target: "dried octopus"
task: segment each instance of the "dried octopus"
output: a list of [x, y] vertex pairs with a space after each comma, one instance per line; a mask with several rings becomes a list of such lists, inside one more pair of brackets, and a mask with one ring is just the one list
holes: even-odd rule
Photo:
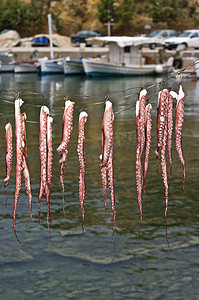
[[136, 182], [137, 186], [138, 202], [140, 213], [140, 218], [142, 222], [142, 166], [141, 162], [142, 154], [144, 149], [145, 141], [145, 108], [147, 91], [144, 88], [140, 93], [139, 99], [136, 103], [136, 134], [137, 138], [136, 147]]
[[170, 171], [170, 177], [171, 179], [172, 171], [172, 143], [173, 125], [173, 100], [174, 98], [177, 99], [177, 93], [173, 91], [170, 91], [168, 97], [168, 128], [167, 145], [167, 150], [169, 159]]
[[152, 105], [150, 103], [148, 104], [147, 105], [145, 111], [145, 148], [144, 165], [144, 177], [143, 181], [144, 193], [145, 194], [146, 177], [147, 175], [148, 170], [149, 158], [151, 143], [151, 138], [152, 122], [150, 110], [152, 109]]
[[156, 157], [156, 165], [158, 168], [158, 163], [157, 163], [159, 155], [159, 151], [161, 151], [161, 158], [162, 176], [165, 188], [166, 205], [165, 212], [165, 217], [168, 209], [168, 185], [166, 157], [166, 144], [167, 146], [167, 150], [169, 159], [170, 171], [170, 176], [171, 178], [172, 166], [172, 144], [173, 122], [173, 99], [177, 99], [176, 112], [176, 149], [178, 153], [180, 159], [183, 166], [183, 186], [184, 188], [185, 172], [185, 163], [182, 150], [181, 134], [182, 130], [184, 109], [184, 94], [180, 85], [178, 94], [172, 91], [169, 92], [165, 89], [159, 93], [157, 111], [157, 147], [155, 151]]
[[78, 144], [77, 149], [79, 160], [80, 167], [79, 184], [79, 198], [81, 207], [82, 215], [82, 220], [84, 225], [85, 217], [84, 203], [85, 193], [85, 140], [84, 129], [86, 121], [87, 121], [88, 115], [85, 111], [84, 111], [80, 113], [79, 118], [78, 138]]
[[40, 222], [40, 205], [42, 196], [45, 190], [46, 195], [47, 211], [47, 221], [49, 225], [50, 211], [50, 188], [52, 173], [52, 161], [53, 157], [52, 150], [53, 152], [52, 145], [52, 127], [53, 119], [50, 115], [50, 113], [48, 107], [44, 106], [42, 106], [40, 112], [40, 148], [39, 146], [40, 153], [40, 188], [38, 202], [39, 220]]
[[60, 182], [62, 187], [63, 195], [63, 211], [64, 209], [64, 179], [66, 166], [67, 160], [68, 149], [68, 145], [72, 131], [73, 127], [73, 114], [75, 102], [71, 102], [70, 100], [66, 100], [65, 103], [65, 109], [63, 117], [62, 128], [62, 139], [61, 143], [57, 149], [55, 150], [61, 155], [61, 159], [59, 160], [60, 166]]
[[30, 221], [32, 217], [32, 197], [29, 172], [27, 160], [27, 153], [26, 136], [25, 123], [26, 119], [26, 115], [25, 114], [21, 114], [21, 110], [20, 108], [23, 103], [23, 99], [19, 98], [15, 100], [15, 126], [16, 148], [16, 181], [15, 188], [14, 209], [13, 217], [14, 221], [14, 232], [17, 239], [20, 242], [17, 236], [16, 229], [16, 214], [18, 201], [21, 187], [22, 171], [24, 176], [26, 189], [28, 196], [29, 200], [30, 212]]
[[105, 106], [105, 110], [102, 125], [102, 152], [100, 156], [101, 162], [100, 164], [102, 181], [104, 194], [105, 207], [107, 208], [107, 200], [106, 195], [107, 179], [106, 174], [108, 174], [108, 183], [110, 190], [112, 209], [114, 213], [114, 221], [115, 219], [116, 208], [115, 193], [114, 187], [113, 170], [113, 127], [114, 115], [112, 109], [112, 104], [110, 101], [106, 101]]
[[6, 188], [10, 179], [10, 177], [12, 166], [12, 157], [13, 153], [12, 138], [13, 134], [12, 133], [12, 127], [11, 123], [7, 123], [5, 127], [6, 133], [6, 159], [5, 157], [6, 163], [6, 176], [4, 180], [5, 184], [4, 186], [4, 190], [6, 195], [6, 205], [7, 203], [7, 193]]
[[176, 110], [175, 132], [176, 138], [176, 150], [178, 154], [180, 161], [183, 167], [183, 188], [184, 190], [185, 176], [185, 161], [183, 153], [182, 144], [182, 128], [184, 120], [184, 99], [185, 95], [182, 89], [181, 83], [179, 86], [179, 90], [177, 99]]

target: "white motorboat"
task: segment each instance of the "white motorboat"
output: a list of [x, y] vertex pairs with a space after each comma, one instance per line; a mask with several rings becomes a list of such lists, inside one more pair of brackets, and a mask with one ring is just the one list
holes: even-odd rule
[[105, 37], [99, 37], [87, 39], [89, 43], [103, 43], [108, 44], [109, 48], [109, 54], [107, 58], [82, 59], [84, 70], [87, 76], [131, 76], [148, 75], [152, 75], [168, 73], [169, 68], [169, 64], [167, 62], [163, 64], [143, 55], [142, 50], [140, 50], [141, 45], [147, 41], [141, 37], [125, 37], [127, 36], [120, 37], [109, 36]]

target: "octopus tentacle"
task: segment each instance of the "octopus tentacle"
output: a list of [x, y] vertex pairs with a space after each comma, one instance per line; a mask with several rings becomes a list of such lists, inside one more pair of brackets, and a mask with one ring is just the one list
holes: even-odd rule
[[23, 161], [22, 165], [23, 171], [23, 175], [25, 180], [25, 184], [26, 190], [28, 197], [29, 201], [30, 217], [28, 224], [31, 221], [32, 217], [32, 194], [31, 190], [30, 177], [28, 165], [27, 155], [27, 151], [26, 134], [25, 123], [26, 119], [26, 115], [24, 112], [22, 115], [22, 130], [23, 138], [22, 143], [24, 143]]
[[64, 181], [65, 171], [67, 159], [68, 149], [68, 145], [72, 131], [73, 127], [73, 114], [75, 102], [71, 102], [70, 100], [66, 100], [65, 103], [65, 109], [63, 117], [62, 128], [62, 139], [61, 143], [57, 149], [55, 150], [61, 155], [61, 159], [59, 160], [60, 166], [60, 182], [62, 187], [63, 195], [63, 212], [64, 210]]
[[163, 134], [162, 146], [161, 151], [161, 162], [162, 172], [162, 176], [165, 188], [166, 205], [165, 211], [165, 215], [166, 217], [168, 206], [168, 185], [167, 172], [166, 155], [166, 149], [167, 133], [167, 121], [166, 119], [165, 128]]
[[157, 115], [157, 146], [155, 151], [156, 157], [156, 168], [158, 173], [158, 165], [159, 151], [162, 149], [163, 145], [163, 140], [165, 127], [166, 115], [166, 111], [167, 107], [165, 104], [168, 97], [168, 90], [164, 89], [166, 90], [161, 91], [158, 96]]
[[172, 91], [169, 92], [168, 101], [168, 129], [167, 144], [167, 148], [169, 160], [170, 168], [170, 177], [171, 179], [172, 169], [172, 142], [173, 124], [173, 100], [174, 98], [177, 99], [177, 93]]
[[47, 115], [49, 115], [49, 111], [48, 107], [44, 106], [42, 106], [40, 112], [40, 144], [39, 148], [40, 152], [40, 187], [38, 201], [38, 205], [39, 221], [40, 223], [40, 207], [41, 199], [45, 189], [46, 189], [47, 177], [47, 143], [46, 139], [47, 131]]
[[140, 135], [139, 126], [139, 101], [137, 101], [136, 104], [136, 134], [137, 138], [136, 147], [136, 182], [138, 198], [138, 202], [140, 213], [140, 217], [142, 222], [142, 175], [141, 158], [140, 154], [141, 150], [140, 138], [139, 133]]
[[80, 113], [79, 118], [78, 140], [78, 144], [77, 149], [79, 160], [80, 167], [79, 184], [79, 198], [81, 207], [82, 215], [82, 220], [84, 225], [85, 215], [84, 205], [85, 191], [85, 142], [84, 129], [86, 121], [87, 121], [88, 115], [87, 113], [83, 111], [83, 112]]
[[47, 118], [47, 175], [46, 192], [47, 212], [47, 223], [50, 216], [50, 188], [52, 176], [52, 170], [53, 152], [52, 135], [52, 130], [53, 120], [52, 116], [48, 115]]
[[139, 99], [136, 103], [136, 134], [137, 138], [136, 145], [136, 181], [138, 198], [138, 202], [140, 213], [140, 219], [142, 223], [142, 169], [141, 160], [144, 147], [145, 143], [145, 111], [146, 97], [147, 93], [146, 89], [144, 89], [140, 92]]
[[185, 176], [185, 160], [183, 155], [182, 142], [182, 128], [184, 120], [184, 99], [185, 95], [182, 89], [182, 87], [183, 86], [179, 85], [179, 90], [177, 99], [176, 112], [175, 132], [176, 136], [176, 150], [178, 154], [180, 161], [183, 167], [183, 188], [184, 190]]
[[22, 129], [22, 121], [21, 110], [20, 108], [23, 103], [23, 99], [19, 98], [15, 100], [15, 127], [16, 147], [16, 179], [15, 188], [14, 207], [13, 217], [14, 223], [14, 232], [17, 239], [20, 243], [21, 243], [17, 236], [16, 229], [16, 214], [18, 201], [20, 193], [22, 172], [23, 166], [22, 167], [23, 161], [24, 145], [22, 142], [22, 134], [23, 136]]
[[146, 178], [148, 169], [149, 157], [151, 142], [151, 137], [152, 123], [150, 110], [152, 109], [152, 105], [149, 103], [146, 107], [146, 115], [145, 132], [145, 149], [144, 166], [144, 178], [143, 180], [144, 194], [145, 192]]
[[115, 208], [116, 205], [115, 196], [114, 184], [113, 171], [113, 149], [112, 147], [111, 151], [107, 165], [108, 177], [108, 182], [110, 190], [111, 198], [112, 209], [115, 213], [116, 210], [116, 206]]
[[106, 166], [102, 167], [101, 168], [101, 173], [102, 183], [104, 195], [104, 201], [105, 209], [107, 209], [107, 198], [106, 194], [107, 182], [106, 170]]
[[104, 196], [105, 209], [107, 208], [106, 199], [106, 194], [107, 180], [106, 173], [108, 173], [108, 183], [110, 191], [111, 200], [111, 204], [113, 212], [113, 242], [114, 240], [115, 225], [116, 211], [116, 207], [115, 192], [114, 187], [113, 166], [113, 127], [114, 115], [112, 109], [112, 104], [110, 101], [106, 101], [105, 106], [105, 110], [103, 119], [102, 124], [102, 152], [100, 156], [101, 162], [100, 164], [102, 181]]
[[112, 104], [110, 101], [106, 101], [106, 106], [103, 120], [102, 125], [102, 151], [101, 162], [100, 166], [102, 167], [106, 166], [110, 155], [113, 144], [113, 124], [114, 116], [112, 110]]
[[4, 186], [4, 190], [6, 195], [6, 205], [7, 203], [7, 193], [6, 188], [8, 184], [10, 177], [12, 166], [12, 157], [13, 153], [12, 140], [12, 127], [11, 123], [7, 123], [5, 127], [6, 133], [6, 159], [5, 157], [6, 163], [6, 176], [4, 180], [5, 184]]
[[110, 169], [110, 164], [112, 163], [113, 143], [113, 125], [114, 115], [112, 109], [112, 104], [110, 101], [106, 101], [106, 105], [102, 124], [102, 153], [100, 156], [101, 161], [100, 165], [101, 171], [102, 181], [105, 199], [105, 208], [106, 206], [106, 174], [107, 170], [109, 173], [109, 185], [111, 192], [112, 209], [114, 209], [114, 207], [113, 203], [115, 202], [114, 195], [114, 189], [113, 180], [112, 176], [110, 172], [114, 173], [113, 172], [112, 167]]
[[139, 102], [138, 120], [138, 137], [140, 145], [140, 160], [142, 155], [145, 143], [145, 110], [146, 98], [147, 92], [144, 88], [140, 93]]

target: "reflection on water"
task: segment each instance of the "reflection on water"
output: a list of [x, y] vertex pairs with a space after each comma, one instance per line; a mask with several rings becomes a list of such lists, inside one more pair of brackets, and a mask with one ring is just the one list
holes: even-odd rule
[[[157, 94], [160, 87], [153, 84], [160, 82], [162, 78], [140, 77], [142, 78], [88, 79], [81, 77], [47, 76], [41, 78], [38, 74], [25, 75], [2, 74], [0, 78], [0, 112], [4, 115], [0, 115], [0, 164], [1, 174], [0, 183], [1, 187], [0, 198], [0, 235], [1, 239], [0, 252], [1, 273], [0, 278], [0, 292], [3, 299], [13, 299], [13, 290], [16, 299], [147, 299], [198, 299], [198, 253], [199, 241], [198, 237], [199, 221], [198, 185], [199, 163], [198, 153], [199, 139], [199, 104], [198, 100], [199, 86], [198, 81], [187, 80], [182, 83], [186, 94], [185, 105], [185, 120], [183, 128], [183, 146], [186, 163], [186, 174], [185, 193], [182, 189], [182, 168], [175, 150], [175, 140], [173, 144], [173, 177], [169, 184], [169, 204], [167, 220], [169, 247], [166, 240], [164, 212], [165, 206], [164, 188], [161, 176], [156, 174], [154, 151], [156, 144], [156, 116]], [[48, 105], [54, 119], [53, 136], [53, 175], [51, 189], [51, 209], [52, 225], [49, 233], [46, 221], [46, 204], [45, 197], [42, 198], [41, 212], [41, 222], [39, 226], [37, 206], [40, 172], [39, 147], [39, 123], [26, 123], [27, 135], [28, 155], [33, 197], [33, 218], [25, 235], [24, 230], [29, 216], [28, 209], [28, 200], [23, 182], [17, 210], [17, 233], [23, 242], [20, 246], [14, 236], [12, 219], [15, 182], [15, 155], [13, 161], [12, 177], [8, 186], [8, 205], [5, 207], [5, 197], [3, 189], [3, 181], [5, 174], [5, 125], [8, 120], [14, 125], [14, 101], [17, 90], [25, 102], [22, 109], [27, 115], [29, 121], [39, 122], [40, 105]], [[153, 107], [152, 114], [153, 121], [152, 140], [148, 174], [146, 185], [146, 196], [143, 206], [143, 223], [140, 229], [135, 180], [135, 149], [136, 143], [135, 120], [135, 104], [140, 88], [150, 86], [148, 97]], [[107, 93], [113, 103], [114, 112], [121, 112], [115, 115], [114, 126], [114, 170], [116, 197], [116, 225], [115, 240], [116, 246], [115, 253], [112, 236], [112, 211], [109, 197], [106, 221], [99, 165], [99, 157], [101, 149], [101, 125], [104, 108], [103, 102]], [[74, 126], [70, 142], [65, 180], [65, 202], [66, 218], [64, 218], [62, 207], [62, 192], [59, 180], [59, 157], [55, 150], [61, 140], [61, 130], [64, 102], [67, 97], [76, 102], [74, 116]], [[85, 132], [86, 167], [85, 234], [82, 235], [81, 211], [78, 196], [79, 163], [76, 149], [78, 133], [78, 115], [83, 106], [89, 115]], [[177, 90], [177, 83], [172, 81], [167, 84]]]

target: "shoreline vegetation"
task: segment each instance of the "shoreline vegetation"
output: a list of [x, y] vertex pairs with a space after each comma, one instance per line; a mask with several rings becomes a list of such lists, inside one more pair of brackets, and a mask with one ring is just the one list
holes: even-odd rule
[[178, 31], [182, 31], [186, 29], [199, 28], [199, 7], [197, 0], [183, 1], [177, 0], [174, 2], [171, 0], [150, 0], [146, 1], [140, 0], [136, 1], [132, 0], [67, 0], [69, 1], [61, 0], [57, 1], [47, 0], [2, 0], [0, 3], [0, 32], [6, 29], [18, 31], [21, 37], [25, 37], [32, 36], [41, 32], [48, 33], [48, 25], [47, 16], [49, 13], [52, 15], [54, 32], [61, 34], [59, 35], [69, 36], [83, 29], [103, 30], [106, 33], [108, 33], [108, 24], [111, 25], [111, 31], [112, 35], [124, 35], [131, 36], [139, 34], [146, 34], [151, 31], [157, 29], [174, 29]]

